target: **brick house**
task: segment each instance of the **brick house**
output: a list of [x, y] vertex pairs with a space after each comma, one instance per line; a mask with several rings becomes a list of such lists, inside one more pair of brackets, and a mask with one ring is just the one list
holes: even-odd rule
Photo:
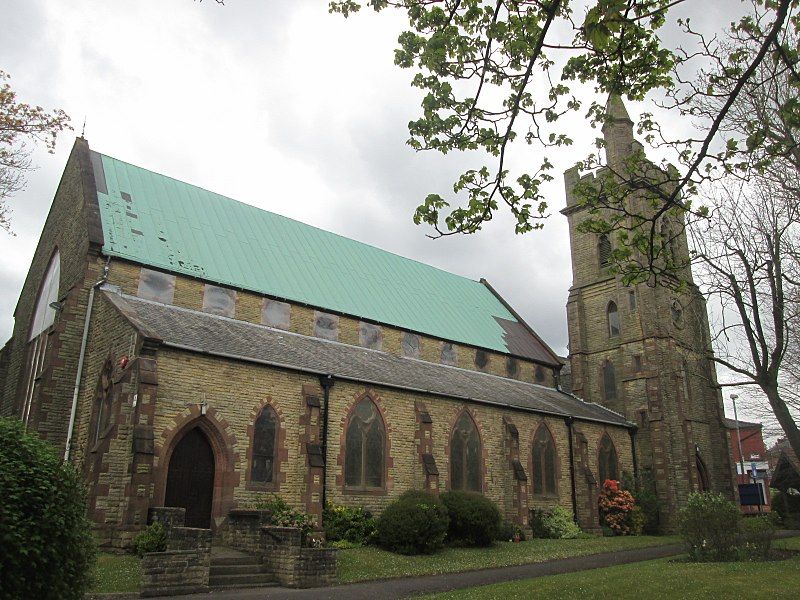
[[[737, 429], [737, 420], [725, 418], [724, 422], [729, 433], [731, 451], [737, 475], [737, 485], [757, 483], [761, 490], [761, 497], [765, 500], [763, 505], [744, 505], [740, 508], [744, 514], [758, 513], [770, 510], [770, 473], [769, 454], [763, 439], [761, 423], [743, 421], [739, 420]], [[755, 479], [753, 475], [753, 466], [755, 466]], [[739, 450], [741, 445], [741, 455]]]
[[597, 528], [597, 482], [636, 471], [635, 426], [618, 413], [559, 390], [560, 359], [486, 282], [469, 280], [232, 200], [93, 151], [79, 137], [68, 160], [15, 311], [15, 330], [0, 356], [0, 414], [21, 418], [80, 468], [88, 484], [90, 513], [103, 544], [124, 546], [144, 524], [151, 506], [185, 506], [188, 525], [219, 529], [231, 509], [249, 505], [270, 491], [317, 517], [326, 501], [378, 510], [409, 488], [477, 490], [496, 501], [506, 518], [526, 528], [530, 508], [560, 504], [575, 514], [584, 529]]

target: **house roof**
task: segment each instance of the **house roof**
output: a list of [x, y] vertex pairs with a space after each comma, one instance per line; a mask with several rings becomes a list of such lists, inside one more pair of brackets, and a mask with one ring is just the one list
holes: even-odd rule
[[581, 420], [594, 421], [627, 427], [633, 426], [617, 413], [552, 388], [493, 375], [394, 355], [384, 352], [292, 333], [260, 325], [170, 305], [166, 305], [119, 293], [106, 287], [102, 293], [142, 334], [168, 347], [320, 375], [330, 374], [339, 379], [487, 404], [491, 404], [561, 417], [571, 416]]
[[[762, 423], [749, 422], [740, 420], [738, 422], [740, 428], [762, 428]], [[725, 425], [728, 429], [736, 429], [736, 420], [725, 417], [723, 421]]]
[[91, 156], [103, 229], [103, 253], [160, 269], [372, 321], [455, 342], [514, 355], [555, 366], [560, 364], [554, 353], [489, 286], [380, 249], [226, 197], [93, 151]]

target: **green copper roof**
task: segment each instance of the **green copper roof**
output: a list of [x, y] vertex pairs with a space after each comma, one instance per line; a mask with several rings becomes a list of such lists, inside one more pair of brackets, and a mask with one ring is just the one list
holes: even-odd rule
[[92, 158], [104, 236], [103, 253], [158, 268], [329, 310], [457, 342], [555, 363], [554, 357], [539, 340], [527, 332], [500, 300], [483, 284], [216, 194], [92, 151]]

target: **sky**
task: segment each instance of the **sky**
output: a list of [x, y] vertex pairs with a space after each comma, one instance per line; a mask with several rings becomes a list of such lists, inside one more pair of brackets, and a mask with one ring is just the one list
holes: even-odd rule
[[[228, 0], [223, 7], [211, 1], [169, 0], [48, 2], [44, 0], [4, 0], [0, 12], [4, 29], [0, 41], [0, 68], [10, 74], [19, 100], [51, 108], [62, 108], [71, 116], [74, 131], [61, 137], [54, 155], [36, 149], [26, 189], [11, 199], [13, 236], [0, 232], [0, 338], [7, 339], [12, 333], [14, 307], [75, 135], [84, 134], [91, 148], [117, 158], [472, 279], [486, 278], [558, 354], [567, 353], [566, 301], [572, 276], [566, 218], [557, 212], [565, 205], [563, 181], [559, 174], [589, 153], [599, 132], [575, 117], [563, 125], [576, 142], [571, 149], [549, 154], [557, 179], [544, 188], [550, 210], [544, 229], [517, 237], [509, 214], [501, 213], [478, 234], [431, 240], [430, 230], [412, 223], [413, 210], [431, 192], [446, 194], [460, 171], [483, 164], [480, 156], [415, 153], [407, 144], [407, 123], [418, 115], [421, 94], [409, 85], [413, 72], [392, 65], [397, 36], [405, 28], [402, 14], [392, 10], [376, 15], [368, 10], [348, 19], [328, 13], [326, 0], [267, 2], [260, 0]], [[696, 27], [712, 29], [732, 19], [727, 9], [736, 2], [688, 3]], [[543, 151], [518, 144], [512, 159], [512, 168], [537, 165]], [[632, 117], [654, 108], [647, 102], [627, 104]], [[584, 100], [600, 99], [589, 85], [580, 89]], [[687, 123], [671, 123], [676, 131], [686, 131]]]

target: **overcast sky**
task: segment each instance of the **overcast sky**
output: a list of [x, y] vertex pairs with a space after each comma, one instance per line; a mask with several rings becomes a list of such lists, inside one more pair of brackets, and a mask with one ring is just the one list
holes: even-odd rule
[[[327, 13], [327, 0], [268, 2], [261, 0], [228, 0], [225, 7], [208, 0], [71, 1], [3, 0], [0, 68], [9, 73], [20, 100], [68, 112], [76, 131], [63, 136], [54, 155], [35, 151], [27, 189], [12, 199], [14, 238], [0, 231], [0, 337], [7, 340], [13, 328], [13, 309], [73, 140], [83, 129], [92, 149], [239, 200], [474, 279], [485, 277], [559, 354], [566, 353], [567, 335], [565, 308], [571, 275], [566, 219], [557, 212], [565, 205], [562, 177], [546, 187], [551, 216], [544, 230], [515, 237], [511, 219], [504, 213], [477, 235], [428, 240], [428, 230], [412, 223], [413, 210], [429, 192], [447, 194], [455, 176], [466, 168], [480, 166], [480, 157], [416, 153], [407, 146], [407, 122], [418, 115], [420, 94], [408, 85], [413, 72], [393, 67], [393, 51], [404, 24], [401, 14], [391, 10], [376, 16], [369, 10], [347, 20]], [[572, 150], [555, 152], [550, 156], [558, 174], [586, 155], [599, 132], [574, 118], [565, 126], [576, 142]], [[738, 5], [734, 0], [690, 3], [696, 25], [711, 27], [733, 20], [724, 8]], [[511, 166], [537, 165], [542, 151], [518, 146]], [[633, 117], [652, 106], [628, 104]], [[592, 100], [592, 89], [586, 87], [583, 98]]]

